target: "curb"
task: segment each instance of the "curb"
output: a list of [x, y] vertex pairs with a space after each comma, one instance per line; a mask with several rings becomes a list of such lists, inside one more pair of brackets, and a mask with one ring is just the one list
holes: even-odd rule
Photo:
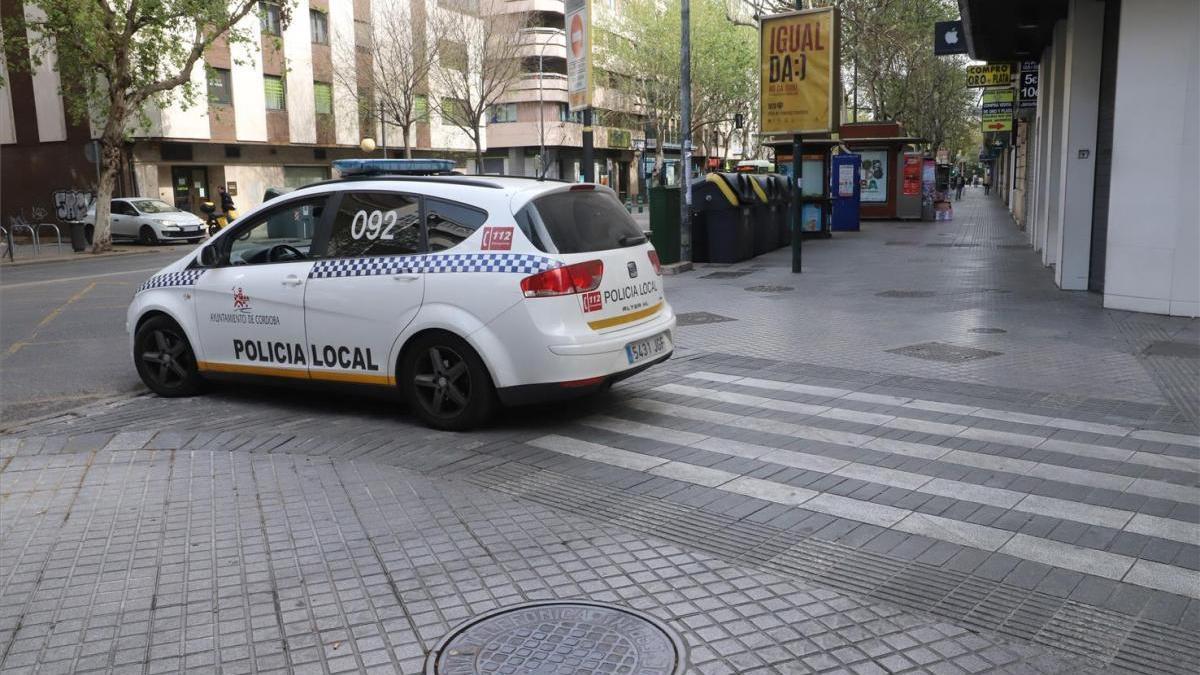
[[133, 255], [142, 255], [156, 253], [162, 251], [174, 250], [166, 247], [156, 249], [136, 250], [123, 250], [94, 254], [87, 251], [76, 253], [70, 256], [57, 256], [48, 258], [20, 259], [13, 261], [9, 261], [6, 253], [4, 259], [0, 261], [0, 268], [7, 268], [29, 266], [43, 264], [82, 261], [121, 257]]

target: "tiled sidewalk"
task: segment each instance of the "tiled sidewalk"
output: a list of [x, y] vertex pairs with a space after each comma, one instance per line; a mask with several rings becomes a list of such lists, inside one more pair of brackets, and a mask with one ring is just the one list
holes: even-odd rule
[[[1038, 391], [1071, 400], [1120, 399], [1158, 406], [1154, 420], [1195, 425], [1200, 418], [1200, 320], [1101, 309], [1098, 294], [1059, 291], [1053, 284], [1053, 271], [1043, 266], [998, 200], [970, 188], [949, 222], [865, 222], [861, 233], [835, 233], [834, 239], [805, 241], [804, 273], [792, 275], [787, 248], [731, 267], [703, 266], [691, 274], [667, 278], [668, 296], [678, 313], [704, 312], [735, 320], [706, 324], [682, 333], [684, 346], [702, 350]], [[932, 349], [904, 351], [916, 345], [932, 345]]]
[[[1016, 238], [989, 203], [972, 196], [950, 224], [867, 224], [863, 233], [808, 244], [808, 272], [792, 277], [783, 251], [731, 268], [707, 268], [666, 282], [678, 312], [706, 312], [729, 320], [680, 326], [677, 357], [586, 402], [511, 412], [489, 430], [455, 435], [422, 429], [392, 402], [240, 387], [185, 401], [140, 397], [10, 429], [0, 442], [0, 668], [14, 672], [420, 672], [423, 654], [458, 622], [496, 607], [549, 598], [587, 598], [643, 608], [686, 636], [691, 672], [1195, 672], [1200, 666], [1200, 442], [1185, 377], [1194, 363], [1129, 345], [1189, 341], [1197, 322], [1103, 311], [1092, 296], [1055, 291], [1029, 251], [1004, 245]], [[716, 271], [748, 273], [736, 278], [703, 278]]]

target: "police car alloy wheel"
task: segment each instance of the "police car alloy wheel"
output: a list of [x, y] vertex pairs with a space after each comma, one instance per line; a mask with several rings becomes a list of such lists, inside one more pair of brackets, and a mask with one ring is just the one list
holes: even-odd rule
[[158, 238], [156, 233], [152, 227], [148, 225], [144, 225], [140, 228], [139, 235], [139, 242], [146, 245], [158, 244]]
[[426, 423], [437, 428], [452, 430], [464, 430], [486, 423], [494, 408], [495, 392], [485, 366], [471, 347], [462, 340], [448, 333], [434, 333], [416, 339], [406, 351], [401, 377], [401, 384], [414, 412]]
[[184, 333], [175, 322], [163, 315], [148, 319], [138, 330], [134, 342], [134, 355], [137, 372], [147, 387], [160, 396], [169, 397], [189, 396], [198, 392], [202, 384], [193, 350]]

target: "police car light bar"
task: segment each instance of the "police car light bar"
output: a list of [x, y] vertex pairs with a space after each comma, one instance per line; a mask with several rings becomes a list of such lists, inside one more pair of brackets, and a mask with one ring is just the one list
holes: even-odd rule
[[454, 160], [432, 159], [345, 159], [332, 161], [332, 165], [341, 177], [362, 176], [406, 175], [411, 176], [434, 175], [450, 175], [455, 167]]

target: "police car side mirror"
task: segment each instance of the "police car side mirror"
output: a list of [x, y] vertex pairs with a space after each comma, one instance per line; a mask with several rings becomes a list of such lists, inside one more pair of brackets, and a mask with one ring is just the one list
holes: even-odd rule
[[219, 261], [219, 256], [216, 249], [216, 246], [208, 245], [200, 249], [200, 252], [198, 260], [200, 266], [205, 268], [216, 267]]

